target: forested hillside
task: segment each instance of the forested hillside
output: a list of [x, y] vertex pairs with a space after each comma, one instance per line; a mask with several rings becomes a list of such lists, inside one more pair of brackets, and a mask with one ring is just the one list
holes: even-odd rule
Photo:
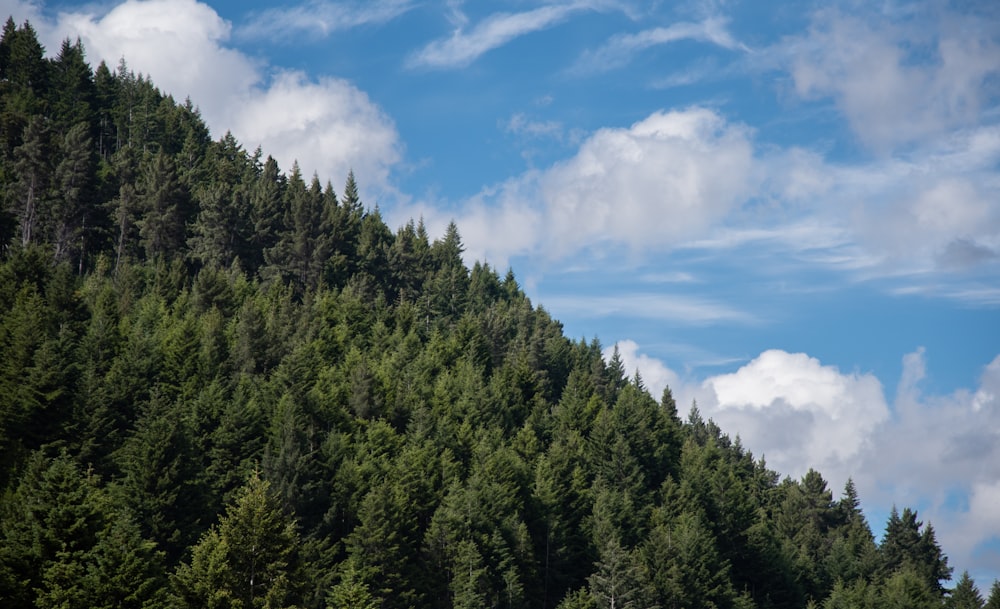
[[[984, 607], [984, 599], [967, 575], [950, 584], [951, 570], [930, 526], [909, 509], [893, 512], [877, 545], [851, 483], [836, 499], [818, 471], [799, 480], [783, 479], [692, 407], [682, 420], [669, 390], [655, 399], [617, 357], [604, 361], [600, 344], [564, 337], [561, 325], [527, 299], [511, 271], [464, 265], [456, 226], [433, 242], [419, 222], [392, 229], [360, 200], [353, 174], [340, 189], [244, 148], [229, 134], [214, 142], [192, 102], [178, 103], [125, 65], [89, 67], [81, 44], [67, 42], [49, 59], [30, 25], [7, 21], [0, 46], [0, 450], [0, 605], [6, 608], [251, 607], [363, 608], [747, 608]], [[1000, 608], [1000, 585], [994, 584], [987, 606]]]

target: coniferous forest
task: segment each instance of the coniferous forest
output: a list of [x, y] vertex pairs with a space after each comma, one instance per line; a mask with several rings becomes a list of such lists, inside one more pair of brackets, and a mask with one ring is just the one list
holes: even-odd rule
[[893, 510], [877, 545], [853, 484], [833, 491], [816, 470], [799, 480], [780, 477], [692, 407], [681, 416], [669, 390], [653, 397], [616, 356], [604, 361], [599, 343], [564, 337], [560, 323], [528, 300], [511, 271], [463, 264], [461, 239], [455, 225], [433, 242], [418, 221], [394, 230], [361, 201], [353, 174], [339, 188], [242, 147], [229, 133], [214, 142], [191, 100], [180, 104], [126, 65], [90, 67], [82, 44], [67, 41], [49, 58], [30, 25], [7, 21], [0, 42], [0, 450], [0, 605], [6, 608], [551, 608], [722, 609], [1000, 607], [1000, 583], [981, 593], [967, 573], [955, 579], [931, 526], [910, 509]]

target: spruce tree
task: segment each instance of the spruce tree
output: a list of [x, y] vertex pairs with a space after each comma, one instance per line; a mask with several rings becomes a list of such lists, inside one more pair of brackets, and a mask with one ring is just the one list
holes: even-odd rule
[[967, 571], [963, 571], [962, 575], [957, 583], [946, 599], [945, 604], [946, 609], [983, 609], [985, 603], [977, 587]]

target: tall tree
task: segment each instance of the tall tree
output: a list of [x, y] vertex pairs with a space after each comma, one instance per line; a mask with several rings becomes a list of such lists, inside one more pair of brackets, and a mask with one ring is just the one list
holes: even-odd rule
[[295, 607], [302, 597], [303, 573], [299, 558], [299, 539], [293, 522], [283, 514], [277, 497], [270, 491], [269, 484], [254, 473], [216, 526], [211, 528], [193, 548], [191, 562], [181, 564], [171, 579], [177, 602], [182, 607], [227, 607], [280, 609]]
[[888, 576], [905, 567], [913, 574], [919, 575], [931, 590], [939, 597], [943, 596], [945, 591], [942, 581], [950, 578], [952, 570], [947, 563], [947, 558], [943, 553], [937, 543], [933, 527], [929, 524], [921, 531], [923, 523], [917, 520], [917, 512], [906, 507], [901, 514], [893, 506], [879, 550], [882, 558], [882, 572]]
[[19, 223], [20, 245], [24, 247], [40, 240], [39, 229], [43, 220], [49, 215], [49, 186], [52, 176], [51, 135], [47, 120], [41, 116], [35, 116], [29, 121], [24, 133], [23, 143], [14, 150], [14, 172], [15, 180], [9, 196]]
[[141, 195], [142, 215], [138, 223], [140, 228], [140, 236], [148, 260], [167, 259], [178, 253], [184, 241], [187, 216], [187, 195], [178, 177], [171, 157], [164, 152], [160, 151], [147, 158], [143, 163], [142, 170]]
[[72, 126], [61, 140], [61, 159], [55, 171], [55, 184], [58, 190], [53, 194], [52, 235], [56, 261], [75, 259], [78, 272], [82, 273], [87, 252], [88, 237], [95, 224], [99, 224], [94, 190], [95, 160], [87, 123], [81, 122]]
[[81, 123], [87, 125], [86, 133], [90, 137], [94, 132], [95, 103], [97, 91], [94, 83], [92, 70], [85, 60], [85, 51], [78, 37], [75, 43], [71, 43], [69, 39], [65, 39], [56, 58], [51, 61], [50, 76], [51, 81], [49, 106], [55, 123], [55, 129], [62, 137], [74, 126]]

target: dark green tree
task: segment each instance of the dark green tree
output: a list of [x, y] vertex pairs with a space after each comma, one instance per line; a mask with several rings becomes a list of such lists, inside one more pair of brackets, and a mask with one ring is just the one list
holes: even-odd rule
[[983, 609], [985, 603], [977, 587], [967, 571], [963, 571], [962, 575], [957, 583], [946, 599], [945, 606], [948, 609]]
[[179, 252], [184, 241], [187, 216], [187, 194], [179, 180], [171, 157], [161, 150], [147, 158], [142, 165], [142, 171], [140, 198], [142, 214], [138, 222], [141, 241], [148, 260], [168, 259]]
[[97, 93], [91, 68], [86, 61], [83, 46], [79, 38], [72, 44], [69, 39], [65, 39], [56, 58], [51, 61], [50, 68], [49, 107], [55, 123], [55, 129], [60, 136], [67, 134], [70, 129], [81, 123], [86, 125], [86, 134], [89, 138], [95, 133], [95, 105]]
[[984, 609], [1000, 609], [1000, 580], [994, 580], [989, 596], [984, 606]]
[[42, 240], [43, 236], [39, 234], [42, 223], [50, 217], [50, 194], [49, 189], [52, 173], [51, 133], [46, 119], [41, 116], [34, 116], [28, 123], [23, 135], [23, 143], [14, 150], [14, 181], [7, 197], [18, 221], [20, 246], [24, 247]]
[[99, 217], [95, 199], [96, 195], [94, 181], [96, 166], [87, 124], [81, 121], [69, 129], [62, 140], [61, 159], [55, 170], [55, 183], [57, 190], [53, 197], [53, 213], [50, 222], [52, 226], [51, 236], [54, 247], [54, 257], [56, 261], [73, 260], [78, 271], [82, 274], [87, 253], [87, 245], [95, 226], [103, 223]]
[[894, 507], [891, 512], [879, 550], [882, 560], [882, 572], [887, 576], [907, 566], [910, 575], [917, 574], [938, 597], [943, 597], [945, 590], [942, 581], [950, 579], [952, 569], [948, 566], [946, 557], [937, 543], [933, 527], [929, 524], [921, 530], [923, 523], [917, 520], [917, 512], [906, 507], [901, 515]]

